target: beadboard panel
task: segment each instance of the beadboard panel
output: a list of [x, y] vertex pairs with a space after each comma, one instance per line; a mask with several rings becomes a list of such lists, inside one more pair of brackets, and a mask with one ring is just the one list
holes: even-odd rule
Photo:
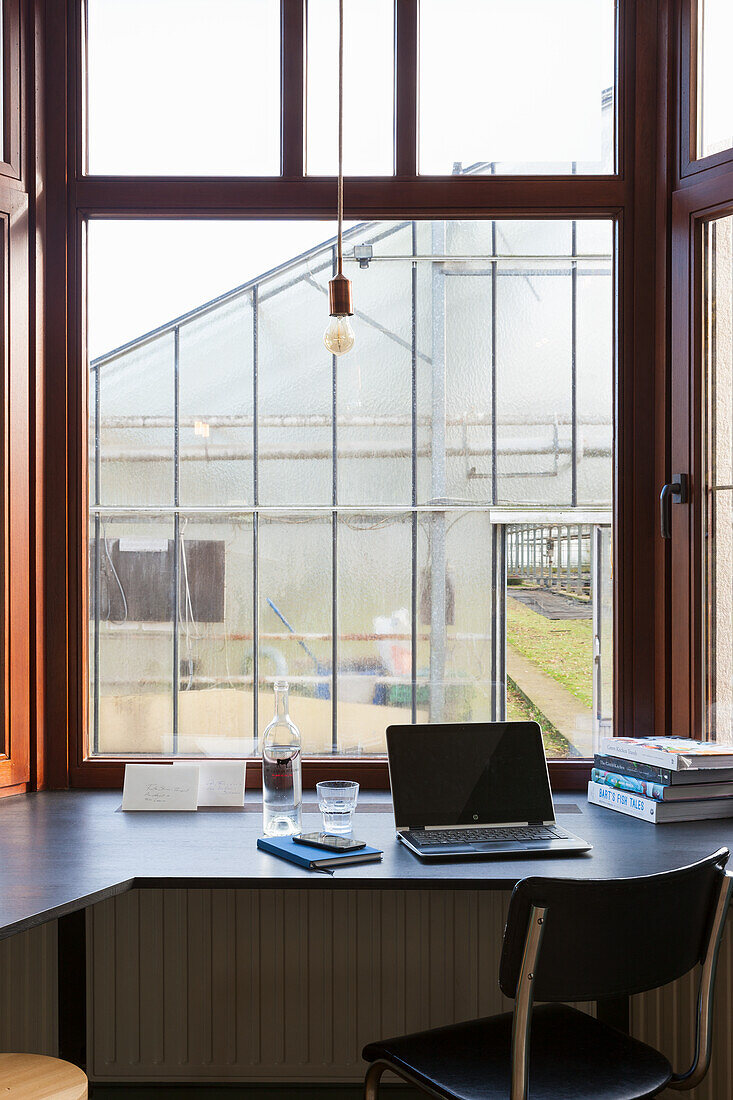
[[331, 890], [314, 887], [303, 890], [139, 890], [95, 905], [89, 915], [89, 1067], [93, 1080], [193, 1081], [357, 1081], [363, 1077], [360, 1049], [370, 1040], [511, 1008], [497, 988], [497, 972], [509, 893], [466, 891]]
[[[696, 971], [664, 989], [632, 998], [631, 1022], [633, 1035], [664, 1052], [678, 1072], [690, 1067], [695, 1039], [696, 1006], [699, 972]], [[733, 919], [729, 917], [721, 945], [715, 991], [713, 1051], [710, 1071], [701, 1085], [690, 1092], [682, 1093], [668, 1089], [661, 1095], [666, 1100], [683, 1095], [693, 1100], [725, 1100], [733, 1096], [733, 1047], [731, 1043], [731, 1029], [733, 1021]]]
[[57, 925], [55, 921], [0, 941], [0, 1052], [33, 1053], [55, 1056], [58, 1052]]
[[[498, 962], [509, 894], [490, 891], [351, 891], [310, 888], [303, 890], [139, 890], [95, 905], [88, 913], [89, 987], [89, 1068], [93, 1081], [354, 1082], [362, 1079], [361, 1049], [368, 1040], [511, 1009], [497, 987]], [[693, 1047], [697, 980], [697, 973], [663, 990], [632, 999], [632, 1032], [666, 1052], [676, 1067], [689, 1064]], [[733, 1013], [733, 939], [729, 922], [722, 944], [716, 992], [714, 1052], [711, 1072], [703, 1085], [689, 1094], [692, 1100], [718, 1100], [733, 1096], [733, 1054], [729, 1037]]]

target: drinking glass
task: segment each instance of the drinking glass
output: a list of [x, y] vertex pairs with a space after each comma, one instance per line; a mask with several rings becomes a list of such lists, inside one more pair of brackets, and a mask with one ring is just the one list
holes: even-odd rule
[[347, 833], [351, 831], [353, 814], [356, 808], [359, 789], [359, 782], [349, 781], [334, 781], [317, 782], [317, 792], [319, 808], [322, 814], [324, 831], [331, 833]]

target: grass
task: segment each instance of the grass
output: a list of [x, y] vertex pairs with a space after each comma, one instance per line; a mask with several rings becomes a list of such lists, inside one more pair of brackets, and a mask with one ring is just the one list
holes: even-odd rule
[[592, 621], [588, 619], [580, 620], [551, 620], [533, 611], [509, 596], [507, 600], [507, 642], [517, 651], [566, 688], [587, 707], [592, 707]]
[[507, 676], [507, 720], [512, 721], [536, 721], [542, 729], [546, 756], [556, 759], [568, 757], [571, 753], [571, 745], [565, 737], [547, 718], [521, 690], [511, 678]]

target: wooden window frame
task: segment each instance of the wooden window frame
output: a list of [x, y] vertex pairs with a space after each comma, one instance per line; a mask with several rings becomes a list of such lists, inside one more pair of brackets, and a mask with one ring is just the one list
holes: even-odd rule
[[670, 355], [668, 410], [670, 429], [666, 468], [660, 486], [673, 471], [689, 472], [690, 504], [672, 509], [672, 537], [668, 552], [668, 710], [670, 727], [677, 733], [702, 738], [706, 733], [706, 662], [704, 648], [706, 565], [704, 550], [706, 444], [705, 431], [705, 402], [702, 327], [704, 323], [703, 236], [707, 221], [733, 213], [733, 148], [697, 160], [697, 0], [677, 0], [670, 39], [675, 57], [677, 119], [672, 128], [678, 138], [670, 207], [670, 247], [671, 269], [669, 308]]
[[[665, 244], [666, 225], [658, 220], [660, 172], [657, 150], [660, 111], [666, 119], [664, 50], [666, 7], [619, 0], [616, 128], [617, 173], [606, 176], [431, 177], [417, 175], [417, 0], [396, 0], [395, 176], [346, 179], [345, 212], [346, 219], [613, 218], [616, 225], [616, 333], [614, 540], [614, 720], [617, 734], [649, 734], [658, 729], [665, 696], [657, 690], [655, 674], [660, 658], [658, 551], [654, 538], [653, 503], [660, 464], [654, 408], [665, 385], [666, 362], [655, 341], [665, 271], [656, 272], [660, 241]], [[335, 202], [334, 180], [303, 176], [304, 141], [303, 0], [282, 0], [283, 68], [282, 176], [275, 178], [158, 178], [85, 176], [82, 171], [82, 0], [61, 0], [48, 7], [45, 46], [46, 213], [45, 266], [46, 411], [43, 538], [45, 763], [48, 786], [119, 787], [124, 758], [86, 758], [86, 600], [85, 353], [81, 321], [84, 296], [83, 226], [86, 218], [333, 218]], [[386, 761], [307, 759], [303, 771], [306, 784], [335, 772], [352, 775], [366, 786], [388, 786]], [[549, 761], [554, 787], [579, 790], [590, 773], [588, 761]]]

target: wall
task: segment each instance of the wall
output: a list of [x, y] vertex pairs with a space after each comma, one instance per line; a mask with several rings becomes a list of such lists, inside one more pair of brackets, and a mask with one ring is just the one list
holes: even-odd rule
[[[138, 891], [95, 905], [88, 913], [89, 989], [89, 1073], [94, 1081], [359, 1081], [364, 1070], [358, 1053], [368, 1039], [508, 1009], [496, 979], [508, 893], [333, 890], [316, 886], [302, 891], [190, 890]], [[0, 943], [0, 1049], [55, 1053], [57, 1020], [56, 925], [52, 923]], [[694, 1028], [695, 982], [688, 978], [662, 991], [632, 999], [632, 1033], [664, 1050], [677, 1066], [690, 1060]], [[733, 1011], [733, 939], [729, 922], [722, 947], [716, 993], [714, 1051], [711, 1072], [690, 1100], [718, 1100], [733, 1095], [733, 1054], [729, 1040]]]

